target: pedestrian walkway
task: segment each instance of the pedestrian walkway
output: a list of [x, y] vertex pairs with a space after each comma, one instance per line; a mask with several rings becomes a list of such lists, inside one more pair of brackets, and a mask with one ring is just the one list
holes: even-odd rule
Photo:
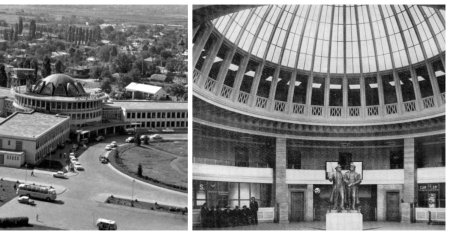
[[[234, 227], [218, 228], [209, 228], [205, 229], [197, 227], [193, 230], [325, 230], [325, 221], [315, 221], [313, 222], [302, 222], [285, 224], [273, 223], [259, 223], [258, 225], [238, 226]], [[365, 221], [363, 224], [363, 230], [428, 230], [445, 230], [445, 225], [429, 225], [426, 223], [408, 223], [376, 221]]]

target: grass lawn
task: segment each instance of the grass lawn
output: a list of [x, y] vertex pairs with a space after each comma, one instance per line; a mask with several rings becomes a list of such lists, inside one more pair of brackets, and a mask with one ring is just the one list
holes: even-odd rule
[[15, 183], [17, 187], [17, 183], [15, 182], [3, 180], [0, 180], [0, 207], [2, 206], [12, 199], [17, 196], [14, 187]]
[[[143, 174], [144, 175], [162, 182], [184, 187], [187, 187], [187, 154], [183, 156], [171, 153], [167, 150], [174, 152], [184, 152], [180, 150], [175, 150], [183, 148], [181, 147], [183, 141], [176, 141], [172, 142], [163, 142], [166, 144], [158, 146], [159, 149], [152, 148], [152, 145], [139, 147], [135, 146], [123, 152], [120, 156], [124, 166], [126, 167], [129, 172], [136, 174], [138, 168], [138, 164], [142, 164]], [[183, 142], [186, 149], [187, 149], [186, 141]], [[163, 148], [164, 146], [164, 150], [160, 150]]]
[[150, 143], [149, 146], [155, 148], [184, 157], [186, 157], [186, 159], [188, 155], [187, 153], [188, 149], [187, 145], [187, 141], [170, 141], [168, 142], [160, 142]]
[[138, 200], [137, 199], [132, 202], [132, 200], [115, 197], [111, 197], [110, 195], [105, 202], [108, 203], [125, 206], [132, 207], [149, 210], [154, 210], [164, 212], [175, 213], [179, 213], [185, 215], [186, 215], [185, 208], [175, 207], [165, 205], [156, 203], [143, 202]]

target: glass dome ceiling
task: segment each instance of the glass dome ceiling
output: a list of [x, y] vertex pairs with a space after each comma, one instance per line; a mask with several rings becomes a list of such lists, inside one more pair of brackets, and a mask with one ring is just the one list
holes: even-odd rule
[[[293, 68], [321, 73], [369, 73], [403, 67], [423, 61], [445, 51], [445, 28], [444, 11], [424, 6], [383, 5], [268, 5], [244, 10], [217, 18], [212, 21], [214, 27], [230, 41], [245, 51], [271, 62]], [[242, 36], [238, 38], [241, 28], [245, 28]]]

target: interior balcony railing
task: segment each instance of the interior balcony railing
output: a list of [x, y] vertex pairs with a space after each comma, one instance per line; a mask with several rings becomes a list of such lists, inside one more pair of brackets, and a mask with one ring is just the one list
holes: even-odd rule
[[243, 167], [262, 168], [270, 168], [270, 165], [267, 163], [248, 161], [238, 161], [224, 160], [218, 159], [202, 158], [194, 157], [193, 159], [193, 163], [205, 164], [212, 165], [234, 166], [239, 167]]
[[[209, 77], [205, 77], [199, 69], [194, 69], [193, 75], [194, 91], [213, 101], [218, 101], [222, 104], [226, 104], [230, 107], [236, 108], [249, 113], [262, 112], [267, 116], [272, 116], [276, 118], [284, 117], [288, 119], [295, 119], [300, 117], [317, 119], [318, 118], [331, 118], [337, 120], [363, 121], [366, 120], [385, 120], [380, 117], [387, 117], [397, 119], [409, 115], [413, 115], [416, 117], [419, 112], [426, 114], [434, 115], [445, 110], [445, 105], [438, 106], [440, 103], [435, 99], [442, 99], [442, 104], [445, 104], [445, 92], [435, 96], [434, 95], [417, 100], [413, 100], [397, 103], [362, 106], [332, 106], [310, 105], [288, 101], [277, 100], [251, 94], [238, 88], [223, 84], [218, 85], [218, 80]], [[248, 111], [250, 107], [257, 108], [252, 111]]]

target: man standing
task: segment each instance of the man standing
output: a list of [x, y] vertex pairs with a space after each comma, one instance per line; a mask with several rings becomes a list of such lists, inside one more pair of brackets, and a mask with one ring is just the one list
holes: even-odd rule
[[361, 182], [361, 177], [359, 173], [355, 172], [356, 167], [354, 166], [356, 165], [351, 164], [350, 167], [350, 171], [347, 172], [344, 177], [344, 180], [347, 185], [348, 203], [351, 210], [355, 210], [357, 204], [359, 204], [358, 186]]
[[330, 196], [330, 201], [333, 205], [333, 210], [338, 210], [338, 212], [342, 212], [341, 211], [344, 207], [344, 194], [345, 184], [341, 170], [342, 170], [340, 165], [337, 165], [335, 169], [337, 170], [329, 177], [329, 182], [330, 180], [333, 184], [332, 192]]
[[259, 208], [258, 203], [255, 199], [255, 197], [252, 197], [250, 203], [251, 216], [252, 220], [251, 223], [258, 224], [257, 212]]

